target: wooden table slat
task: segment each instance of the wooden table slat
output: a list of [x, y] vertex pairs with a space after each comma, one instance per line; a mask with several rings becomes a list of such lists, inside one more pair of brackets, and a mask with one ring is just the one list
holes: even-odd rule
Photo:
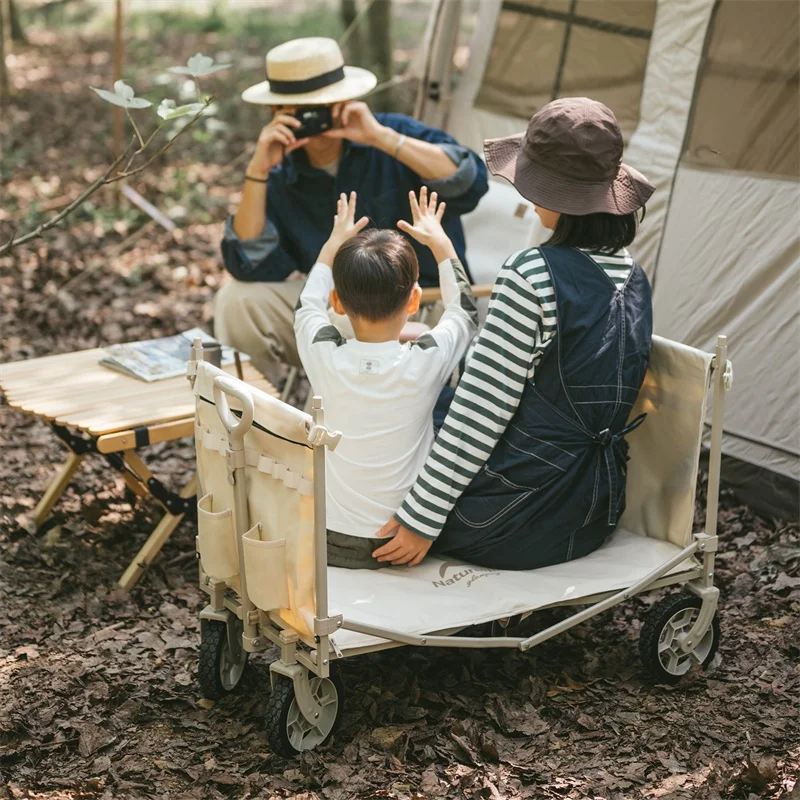
[[158, 414], [151, 417], [146, 424], [141, 422], [142, 410], [138, 409], [130, 417], [124, 418], [120, 413], [116, 416], [110, 415], [104, 418], [96, 416], [84, 415], [73, 417], [69, 415], [62, 420], [56, 420], [60, 424], [81, 428], [93, 436], [100, 436], [144, 424], [148, 425], [169, 422], [185, 418], [194, 415], [194, 402], [188, 403], [179, 403], [172, 406], [160, 408]]
[[[0, 386], [10, 407], [60, 424], [78, 428], [98, 436], [142, 426], [193, 418], [195, 401], [190, 385], [184, 375], [149, 383], [110, 369], [99, 364], [103, 349], [94, 349], [9, 364], [0, 366]], [[242, 365], [244, 381], [274, 396], [278, 396], [276, 389], [246, 360]], [[224, 371], [236, 375], [235, 365], [228, 365]]]
[[49, 369], [62, 372], [82, 363], [97, 363], [103, 351], [100, 347], [92, 349], [15, 362], [5, 363], [0, 366], [0, 383], [5, 383], [8, 379], [24, 377], [31, 374], [38, 374]]
[[[190, 389], [190, 385], [184, 376], [149, 383], [128, 377], [104, 368], [66, 381], [60, 381], [44, 386], [35, 384], [18, 390], [6, 390], [6, 397], [11, 407], [51, 417], [69, 410], [73, 403], [100, 403], [108, 399], [126, 396], [132, 400], [151, 397], [159, 393], [166, 393]], [[248, 382], [262, 377], [255, 369], [247, 363], [243, 368], [244, 379]], [[231, 365], [225, 369], [231, 374], [235, 374], [235, 366]]]
[[70, 414], [93, 409], [101, 410], [110, 403], [121, 403], [125, 408], [146, 407], [157, 409], [160, 403], [183, 395], [183, 389], [174, 385], [160, 387], [149, 392], [132, 394], [121, 387], [114, 389], [110, 387], [103, 392], [88, 392], [83, 396], [70, 396], [51, 398], [31, 398], [20, 401], [15, 398], [9, 400], [10, 407], [48, 419], [54, 419]]

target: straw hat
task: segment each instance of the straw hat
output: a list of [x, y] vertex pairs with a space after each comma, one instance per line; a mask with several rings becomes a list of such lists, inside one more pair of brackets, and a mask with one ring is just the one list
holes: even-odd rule
[[513, 184], [522, 196], [538, 206], [556, 212], [579, 216], [602, 212], [618, 215], [628, 214], [644, 206], [655, 188], [642, 174], [622, 162], [623, 138], [614, 113], [602, 103], [585, 98], [563, 98], [548, 103], [533, 115], [525, 133], [485, 141], [484, 150], [488, 168]]
[[347, 101], [363, 96], [375, 87], [378, 78], [371, 72], [358, 67], [346, 66], [340, 49], [336, 41], [328, 38], [312, 37], [292, 40], [270, 50], [266, 56], [266, 68], [267, 80], [247, 88], [242, 95], [243, 100], [250, 103], [272, 105], [324, 105]]

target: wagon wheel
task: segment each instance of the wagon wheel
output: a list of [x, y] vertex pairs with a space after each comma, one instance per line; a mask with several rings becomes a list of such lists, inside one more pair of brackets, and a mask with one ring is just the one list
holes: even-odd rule
[[702, 602], [700, 598], [693, 595], [669, 595], [657, 603], [648, 613], [639, 640], [640, 656], [644, 664], [652, 673], [658, 682], [676, 684], [695, 665], [706, 667], [713, 659], [719, 644], [719, 622], [716, 613], [709, 628], [692, 652], [686, 653], [680, 649], [679, 639], [691, 629], [697, 619]]
[[234, 627], [229, 637], [226, 623], [215, 620], [201, 620], [201, 639], [198, 670], [198, 681], [204, 696], [215, 701], [233, 690], [239, 683], [247, 663], [248, 653], [243, 648], [241, 642], [243, 627], [241, 620], [234, 617], [229, 624]]
[[275, 674], [273, 688], [266, 709], [266, 732], [272, 749], [280, 755], [292, 757], [303, 751], [312, 749], [327, 742], [335, 731], [339, 723], [344, 700], [344, 686], [337, 668], [331, 664], [330, 678], [320, 678], [310, 673], [308, 677], [312, 696], [322, 708], [318, 720], [308, 721], [301, 711], [295, 696], [294, 684], [291, 679], [283, 675]]

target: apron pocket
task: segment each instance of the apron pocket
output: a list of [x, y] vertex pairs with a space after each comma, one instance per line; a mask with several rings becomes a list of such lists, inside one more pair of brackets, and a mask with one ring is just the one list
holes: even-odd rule
[[238, 557], [232, 513], [231, 509], [214, 510], [213, 494], [208, 493], [198, 501], [198, 544], [203, 571], [213, 579], [226, 581], [239, 575]]
[[489, 460], [486, 468], [510, 488], [514, 488], [520, 491], [539, 491], [572, 468], [578, 456], [564, 447], [553, 444], [526, 431], [518, 425], [511, 423]]
[[289, 595], [286, 564], [286, 539], [262, 541], [261, 537], [262, 531], [259, 523], [243, 535], [242, 539], [244, 554], [244, 563], [247, 592], [254, 605], [265, 612], [289, 607]]
[[523, 492], [509, 491], [502, 493], [493, 493], [489, 495], [462, 495], [455, 507], [454, 511], [457, 517], [470, 528], [479, 529], [497, 525], [510, 513], [528, 500], [534, 493], [530, 491]]

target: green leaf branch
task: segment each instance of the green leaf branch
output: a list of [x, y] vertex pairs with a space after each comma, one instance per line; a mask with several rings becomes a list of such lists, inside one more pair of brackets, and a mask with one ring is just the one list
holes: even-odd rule
[[[0, 256], [7, 254], [15, 247], [38, 238], [61, 222], [78, 208], [101, 187], [129, 178], [144, 171], [165, 153], [188, 130], [207, 112], [214, 99], [212, 94], [203, 98], [197, 78], [228, 68], [229, 64], [215, 64], [213, 58], [197, 54], [189, 59], [185, 67], [173, 67], [168, 70], [174, 74], [191, 76], [197, 90], [199, 102], [178, 106], [174, 100], [164, 98], [155, 111], [160, 120], [148, 137], [144, 138], [130, 111], [150, 108], [154, 105], [148, 99], [137, 97], [133, 88], [121, 80], [114, 82], [113, 91], [89, 87], [103, 100], [116, 106], [123, 108], [135, 134], [126, 148], [117, 156], [100, 177], [91, 184], [73, 201], [33, 230], [19, 236], [13, 231], [10, 239], [0, 246]], [[159, 149], [139, 165], [133, 166], [139, 156], [143, 156], [158, 133], [169, 121], [190, 115], [191, 119], [161, 145]], [[125, 163], [121, 171], [116, 171]]]

